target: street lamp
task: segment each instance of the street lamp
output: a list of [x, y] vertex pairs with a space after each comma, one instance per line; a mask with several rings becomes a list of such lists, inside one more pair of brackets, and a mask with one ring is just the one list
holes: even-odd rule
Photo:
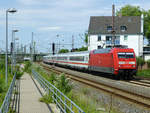
[[17, 42], [15, 41], [19, 40], [19, 38], [15, 38], [14, 43], [15, 47], [14, 45], [14, 52], [15, 50], [14, 54], [15, 52], [14, 57], [15, 55], [14, 62], [14, 68], [16, 65], [16, 58], [18, 53], [19, 41], [18, 43], [17, 50], [16, 48]]
[[5, 59], [5, 76], [6, 86], [8, 81], [8, 79], [7, 81], [8, 73], [8, 13], [14, 13], [18, 11], [15, 9], [7, 9], [6, 12], [6, 46]]
[[11, 62], [12, 60], [11, 69], [11, 74], [13, 74], [14, 61], [14, 57], [15, 47], [15, 39], [14, 41], [15, 36], [15, 32], [18, 32], [20, 30], [12, 30], [12, 49], [11, 47], [12, 54], [12, 58]]

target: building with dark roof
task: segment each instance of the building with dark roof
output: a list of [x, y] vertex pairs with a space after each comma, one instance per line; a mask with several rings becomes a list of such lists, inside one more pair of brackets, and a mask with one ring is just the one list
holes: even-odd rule
[[[134, 49], [137, 56], [141, 56], [143, 53], [143, 16], [126, 16], [118, 17], [120, 16], [115, 16], [114, 20], [115, 41], [115, 45], [125, 45], [129, 47]], [[112, 16], [91, 16], [90, 21], [88, 32], [89, 36], [88, 39], [88, 49], [90, 50], [102, 48], [107, 48], [107, 47], [112, 45]]]

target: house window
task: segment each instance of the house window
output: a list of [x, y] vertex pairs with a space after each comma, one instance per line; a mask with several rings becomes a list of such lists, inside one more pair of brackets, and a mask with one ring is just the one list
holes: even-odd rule
[[128, 40], [128, 36], [126, 35], [124, 35], [124, 41], [127, 41]]
[[120, 36], [115, 36], [115, 45], [120, 45]]
[[112, 31], [112, 26], [107, 26], [107, 31]]
[[101, 49], [102, 47], [100, 45], [96, 48]]
[[112, 44], [112, 36], [106, 36], [106, 44]]
[[127, 30], [127, 27], [125, 26], [120, 26], [120, 30], [123, 32]]
[[101, 41], [101, 35], [98, 35], [98, 41]]

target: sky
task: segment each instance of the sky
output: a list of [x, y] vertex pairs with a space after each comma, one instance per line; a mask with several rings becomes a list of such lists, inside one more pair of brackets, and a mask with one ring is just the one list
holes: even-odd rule
[[45, 52], [49, 52], [51, 47], [51, 43], [55, 42], [55, 43], [59, 44], [60, 42], [60, 48], [71, 48], [72, 46], [72, 35], [74, 38], [74, 47], [80, 47], [85, 45], [83, 38], [84, 38], [84, 34], [88, 29], [89, 24], [90, 16], [111, 16], [112, 12], [112, 4], [114, 3], [116, 7], [116, 10], [118, 10], [123, 6], [128, 4], [136, 6], [140, 6], [143, 9], [148, 10], [150, 5], [150, 1], [148, 0], [0, 0], [0, 49], [5, 49], [6, 25], [5, 18], [6, 20], [6, 10], [10, 8], [14, 8], [17, 9], [17, 12], [13, 14], [8, 13], [9, 33], [8, 31], [9, 37], [9, 44], [10, 44], [12, 37], [12, 30], [15, 29], [19, 30], [19, 32], [15, 33], [15, 36], [20, 39], [16, 41], [20, 44], [27, 45], [28, 49], [31, 42], [32, 31], [34, 34], [34, 40], [36, 43], [36, 47], [38, 51]]

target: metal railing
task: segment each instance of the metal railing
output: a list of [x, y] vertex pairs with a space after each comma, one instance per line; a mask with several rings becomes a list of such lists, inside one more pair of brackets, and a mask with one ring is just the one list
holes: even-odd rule
[[9, 111], [9, 107], [11, 99], [11, 98], [15, 84], [16, 78], [16, 74], [15, 74], [9, 88], [6, 95], [2, 105], [0, 109], [0, 113], [7, 113]]
[[86, 113], [72, 101], [66, 96], [58, 89], [53, 85], [50, 83], [44, 78], [39, 74], [33, 70], [32, 69], [32, 73], [34, 77], [39, 83], [41, 86], [47, 93], [48, 94], [51, 96], [54, 102], [57, 105], [61, 112], [66, 113]]

